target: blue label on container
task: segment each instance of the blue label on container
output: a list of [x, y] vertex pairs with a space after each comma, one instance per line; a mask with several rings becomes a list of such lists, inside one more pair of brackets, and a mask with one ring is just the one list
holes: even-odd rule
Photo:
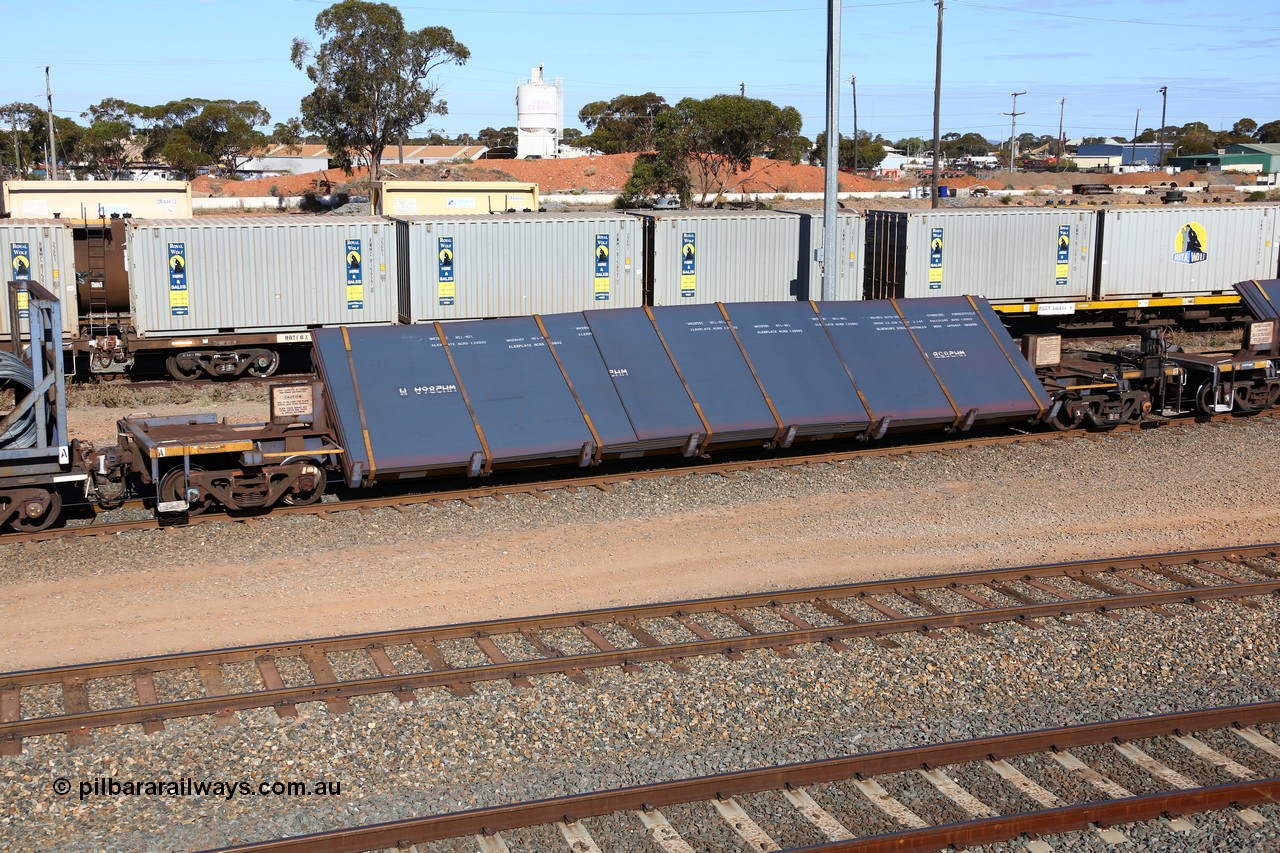
[[438, 242], [438, 305], [443, 306], [450, 306], [454, 305], [456, 293], [455, 288], [455, 268], [454, 237], [439, 237]]
[[[11, 260], [12, 280], [16, 282], [30, 281], [30, 258], [29, 243], [11, 243]], [[27, 296], [26, 291], [20, 291], [18, 297], [18, 319], [28, 319], [29, 315]]]
[[362, 273], [361, 239], [348, 239], [346, 243], [344, 260], [346, 272], [346, 301], [348, 310], [362, 310], [364, 303], [364, 287]]
[[942, 288], [943, 278], [943, 227], [932, 228], [930, 241], [929, 284], [929, 289], [935, 290]]
[[696, 234], [691, 232], [682, 232], [680, 255], [681, 277], [681, 298], [696, 298]]
[[185, 256], [185, 243], [181, 242], [168, 243], [169, 289], [169, 302], [172, 316], [187, 316], [189, 312], [189, 294], [187, 270], [187, 260]]
[[1071, 227], [1067, 225], [1059, 226], [1055, 272], [1055, 286], [1065, 286], [1068, 282]]
[[610, 297], [610, 237], [606, 234], [596, 234], [594, 261], [595, 265], [594, 280], [594, 296], [597, 301], [607, 301]]

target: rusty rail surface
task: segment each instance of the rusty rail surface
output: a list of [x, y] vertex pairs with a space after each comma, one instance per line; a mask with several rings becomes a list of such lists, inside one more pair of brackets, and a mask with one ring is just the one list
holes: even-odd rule
[[[1040, 754], [1071, 757], [1069, 750], [1112, 743], [1123, 744], [1221, 730], [1241, 731], [1279, 753], [1280, 747], [1252, 727], [1280, 721], [1280, 703], [1261, 703], [1032, 731], [702, 777], [438, 815], [221, 848], [218, 853], [282, 853], [305, 850], [320, 853], [355, 853], [468, 836], [491, 836], [504, 831], [550, 825], [568, 826], [590, 818], [629, 812], [649, 816], [635, 822], [638, 835], [658, 821], [661, 807], [710, 801], [741, 809], [731, 798], [776, 790], [797, 807], [798, 815], [829, 837], [827, 843], [792, 849], [817, 851], [934, 851], [953, 846], [984, 844], [1184, 815], [1278, 802], [1280, 778], [1267, 776], [1237, 763], [1237, 776], [1252, 776], [1235, 783], [1173, 789], [1151, 794], [1108, 798], [1080, 804], [1041, 787], [1055, 805], [1037, 811], [981, 817], [937, 826], [926, 825], [884, 835], [859, 838], [804, 791], [805, 786], [850, 783], [875, 803], [864, 786], [880, 777], [913, 771], [933, 772], [956, 765], [979, 765], [996, 782], [999, 761]], [[726, 816], [725, 820], [745, 839], [760, 828]], [[661, 817], [666, 840], [679, 839], [678, 829]], [[589, 834], [589, 828], [579, 825], [578, 832]]]
[[[165, 720], [200, 715], [226, 717], [235, 711], [274, 706], [280, 715], [293, 715], [299, 702], [326, 701], [331, 711], [344, 711], [348, 698], [389, 692], [408, 703], [417, 689], [444, 687], [465, 696], [475, 683], [505, 679], [522, 688], [531, 676], [558, 673], [582, 682], [585, 670], [663, 661], [680, 670], [682, 658], [763, 650], [786, 656], [792, 646], [823, 643], [837, 652], [849, 649], [845, 641], [863, 638], [897, 649], [891, 635], [956, 628], [984, 634], [983, 624], [1014, 622], [1034, 631], [1039, 620], [1146, 607], [1168, 617], [1168, 606], [1182, 604], [1208, 609], [1211, 601], [1228, 600], [1258, 608], [1248, 597], [1280, 593], [1280, 544], [1032, 566], [554, 614], [109, 661], [0, 674], [0, 754], [19, 754], [23, 738], [66, 733], [73, 746], [87, 741], [90, 729], [136, 723], [157, 732]], [[23, 689], [61, 689], [64, 714], [23, 718]], [[205, 696], [159, 701], [167, 674], [194, 670], [204, 687]], [[336, 653], [360, 653], [379, 676], [338, 680], [327, 657]], [[106, 695], [134, 694], [136, 705], [95, 709], [89, 707], [89, 682], [123, 678]], [[256, 665], [261, 690], [227, 692], [221, 666], [231, 664]], [[299, 659], [311, 674], [311, 684], [285, 686], [276, 662], [282, 659]], [[440, 644], [460, 643], [489, 662], [481, 665], [452, 664]], [[412, 672], [401, 672], [386, 650], [394, 647], [420, 662]], [[664, 642], [656, 634], [674, 632], [687, 640]]]
[[[449, 501], [460, 501], [472, 506], [487, 498], [499, 501], [521, 494], [545, 498], [548, 492], [563, 491], [573, 493], [580, 489], [597, 489], [607, 493], [621, 483], [683, 476], [716, 475], [733, 479], [737, 474], [763, 470], [794, 470], [825, 464], [840, 464], [866, 457], [908, 457], [994, 446], [1047, 442], [1076, 438], [1094, 441], [1113, 435], [1132, 433], [1155, 427], [1151, 424], [1122, 424], [1105, 432], [1046, 432], [946, 439], [934, 442], [876, 446], [803, 455], [696, 463], [606, 474], [585, 474], [532, 482], [507, 483], [428, 492], [346, 499], [303, 506], [276, 506], [267, 512], [232, 515], [216, 512], [190, 517], [188, 525], [215, 523], [255, 524], [286, 515], [309, 515], [323, 517], [347, 511], [367, 513], [376, 508], [391, 508], [403, 511], [420, 504], [439, 505]], [[0, 532], [0, 546], [92, 536], [105, 536], [134, 531], [160, 529], [160, 523], [154, 518], [125, 521], [80, 523], [31, 533]], [[1166, 427], [1228, 421], [1230, 416], [1217, 415], [1160, 424]], [[1257, 413], [1261, 416], [1280, 418], [1280, 410]], [[128, 504], [134, 508], [142, 505], [136, 498]]]

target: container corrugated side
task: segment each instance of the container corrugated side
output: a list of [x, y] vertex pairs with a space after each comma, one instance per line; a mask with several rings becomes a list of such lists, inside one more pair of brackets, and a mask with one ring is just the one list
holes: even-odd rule
[[[840, 211], [838, 215], [839, 231], [837, 246], [836, 284], [834, 299], [839, 301], [860, 300], [864, 294], [866, 223], [864, 217], [855, 211]], [[823, 289], [823, 266], [818, 260], [817, 250], [824, 246], [823, 224], [824, 211], [795, 211], [803, 219], [799, 255], [802, 264], [807, 259], [809, 270], [809, 299], [821, 300]], [[804, 237], [804, 229], [808, 230], [808, 239]]]
[[820, 293], [821, 276], [813, 277], [812, 252], [805, 252], [801, 243], [810, 236], [804, 217], [788, 212], [694, 210], [675, 212], [635, 212], [636, 216], [647, 222], [652, 268], [652, 302], [655, 306], [808, 299], [811, 293]]
[[[74, 338], [78, 332], [78, 300], [74, 262], [74, 239], [70, 223], [54, 220], [10, 219], [0, 221], [0, 255], [6, 267], [5, 282], [15, 279], [14, 246], [25, 247], [30, 279], [38, 282], [59, 298], [61, 305], [61, 321], [65, 338]], [[5, 301], [0, 307], [0, 340], [10, 340], [11, 328], [7, 302], [7, 289], [0, 298]]]
[[1103, 246], [1100, 298], [1135, 298], [1233, 292], [1231, 288], [1236, 281], [1277, 278], [1280, 272], [1280, 208], [1273, 206], [1199, 206], [1103, 211]]
[[[395, 224], [377, 217], [292, 216], [136, 221], [128, 226], [126, 245], [134, 323], [139, 335], [156, 337], [206, 333], [296, 331], [323, 325], [391, 324], [397, 321]], [[181, 258], [182, 271], [175, 270], [175, 255]]]
[[643, 268], [640, 220], [622, 214], [589, 212], [580, 214], [510, 214], [491, 217], [443, 216], [397, 218], [401, 250], [408, 261], [400, 266], [401, 304], [408, 304], [412, 322], [551, 314], [642, 305]]
[[1093, 252], [1096, 232], [1095, 212], [1087, 210], [1037, 210], [945, 209], [925, 211], [869, 211], [867, 229], [868, 247], [867, 286], [875, 298], [979, 295], [996, 304], [1027, 301], [1085, 300], [1092, 296], [1094, 280]]

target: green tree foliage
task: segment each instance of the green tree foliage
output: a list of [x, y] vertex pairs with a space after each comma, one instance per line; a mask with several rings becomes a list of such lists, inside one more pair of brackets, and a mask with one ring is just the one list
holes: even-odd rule
[[650, 205], [655, 198], [662, 196], [677, 196], [684, 207], [689, 205], [692, 194], [688, 172], [683, 162], [671, 160], [659, 154], [643, 153], [637, 156], [631, 174], [614, 204], [618, 208], [632, 208]]
[[427, 120], [428, 116], [447, 114], [447, 102], [437, 99], [438, 86], [428, 81], [432, 72], [444, 64], [465, 64], [471, 53], [446, 27], [430, 27], [407, 32], [400, 11], [390, 4], [343, 0], [319, 13], [314, 24], [323, 41], [317, 51], [303, 39], [294, 39], [290, 57], [297, 68], [304, 70], [316, 88], [301, 101], [302, 116], [307, 126], [323, 137], [333, 158], [349, 172], [354, 162], [368, 163], [376, 181], [382, 154], [391, 142]]
[[898, 140], [894, 145], [897, 150], [910, 157], [916, 157], [921, 156], [932, 147], [931, 141], [927, 141], [920, 137], [909, 137]]
[[564, 145], [569, 145], [577, 147], [582, 147], [582, 141], [586, 135], [582, 131], [576, 128], [568, 128], [563, 131], [561, 140]]
[[[839, 167], [851, 169], [856, 165], [859, 170], [876, 168], [885, 158], [887, 141], [877, 135], [874, 139], [868, 131], [859, 131], [856, 147], [857, 156], [855, 161], [855, 141], [851, 138], [841, 135], [839, 145]], [[826, 131], [818, 133], [809, 158], [816, 165], [825, 165], [826, 145]]]
[[27, 102], [16, 102], [0, 106], [0, 130], [3, 140], [0, 150], [4, 152], [0, 159], [8, 174], [23, 176], [32, 165], [42, 159], [42, 155], [32, 156], [34, 152], [41, 152], [41, 144], [36, 138], [31, 129], [37, 120], [43, 121], [43, 112], [34, 104]]
[[1250, 118], [1241, 118], [1233, 124], [1232, 130], [1232, 134], [1243, 139], [1252, 139], [1258, 130], [1258, 123], [1254, 120]]
[[81, 140], [81, 152], [91, 173], [100, 178], [118, 179], [130, 161], [130, 145], [132, 138], [132, 129], [127, 122], [118, 120], [103, 120], [92, 124], [87, 130]]
[[306, 130], [301, 118], [294, 117], [282, 122], [275, 123], [268, 142], [286, 146], [288, 151], [295, 153], [299, 152], [307, 137]]
[[975, 132], [970, 132], [962, 135], [954, 133], [945, 134], [942, 138], [942, 152], [946, 157], [980, 156], [989, 155], [994, 147], [984, 136]]
[[590, 133], [581, 138], [580, 144], [605, 154], [654, 151], [656, 147], [655, 136], [655, 122], [657, 117], [671, 108], [664, 98], [651, 92], [640, 95], [620, 95], [607, 102], [599, 101], [587, 103], [577, 116]]
[[131, 137], [141, 143], [141, 156], [147, 160], [161, 160], [188, 177], [194, 177], [200, 170], [217, 165], [235, 173], [248, 157], [251, 150], [265, 145], [269, 137], [257, 129], [270, 121], [270, 114], [256, 101], [215, 100], [191, 98], [150, 106], [109, 98], [90, 107], [84, 116], [91, 119], [90, 131], [102, 124], [92, 137], [99, 142], [119, 136], [120, 125], [128, 126]]
[[771, 157], [797, 163], [802, 153], [801, 116], [794, 107], [779, 107], [770, 101], [731, 95], [717, 95], [704, 100], [687, 98], [655, 118], [656, 147], [659, 158], [669, 163], [684, 163], [693, 173], [698, 191], [715, 194], [717, 198], [736, 184], [735, 178], [749, 169], [754, 157]]
[[475, 136], [480, 144], [491, 148], [500, 147], [516, 147], [518, 140], [518, 129], [512, 125], [499, 129], [486, 127]]
[[1264, 144], [1280, 143], [1280, 120], [1275, 120], [1261, 125], [1257, 128], [1256, 135], [1257, 141]]

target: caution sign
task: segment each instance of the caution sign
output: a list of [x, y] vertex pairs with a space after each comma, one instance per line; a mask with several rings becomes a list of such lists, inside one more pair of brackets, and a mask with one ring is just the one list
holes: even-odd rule
[[594, 296], [597, 301], [607, 301], [610, 297], [610, 237], [606, 234], [596, 234], [594, 261], [595, 265], [594, 278]]
[[345, 245], [344, 260], [346, 272], [346, 301], [348, 310], [362, 310], [364, 306], [364, 292], [362, 256], [360, 239], [347, 239]]
[[187, 269], [187, 260], [185, 256], [185, 242], [170, 242], [168, 246], [169, 288], [169, 303], [172, 316], [187, 316], [189, 312], [189, 291]]
[[[23, 282], [30, 280], [30, 258], [29, 243], [11, 243], [11, 265], [12, 281]], [[29, 313], [28, 292], [24, 289], [17, 292], [18, 319], [28, 319]]]
[[1175, 240], [1175, 252], [1173, 256], [1174, 262], [1192, 264], [1208, 260], [1206, 230], [1202, 224], [1193, 221], [1187, 223], [1180, 228]]
[[455, 262], [453, 237], [439, 237], [438, 242], [438, 305], [443, 306], [453, 306], [455, 299]]
[[1069, 270], [1070, 236], [1072, 228], [1068, 225], [1059, 226], [1057, 245], [1057, 249], [1055, 273], [1055, 286], [1064, 286], [1068, 284]]
[[682, 233], [680, 256], [681, 280], [681, 298], [695, 298], [697, 282], [696, 267], [696, 234], [691, 232]]
[[942, 288], [943, 278], [943, 249], [944, 245], [943, 236], [943, 227], [932, 228], [930, 243], [929, 278], [929, 289], [934, 290]]

